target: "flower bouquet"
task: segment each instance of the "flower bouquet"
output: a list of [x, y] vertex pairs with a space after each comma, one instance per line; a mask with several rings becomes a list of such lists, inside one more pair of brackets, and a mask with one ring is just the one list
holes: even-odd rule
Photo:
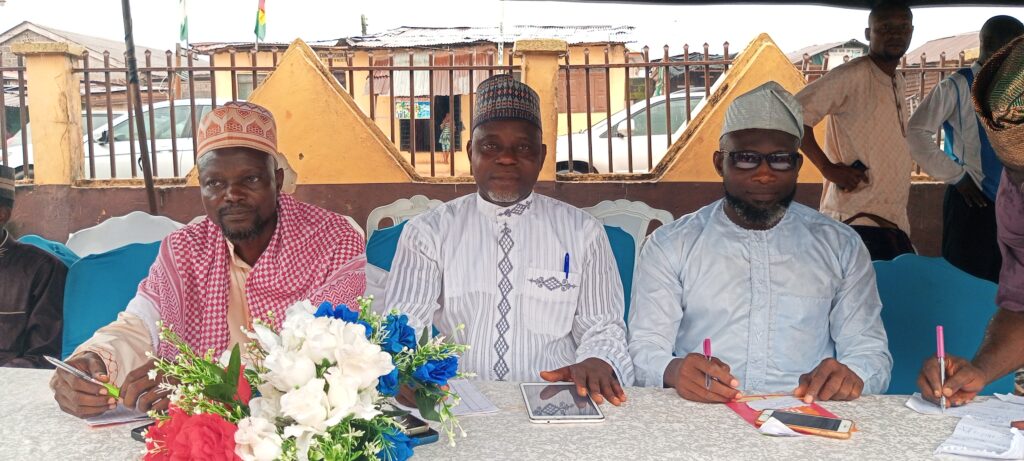
[[170, 408], [166, 415], [153, 415], [158, 421], [146, 434], [146, 459], [339, 460], [374, 459], [403, 461], [412, 455], [413, 443], [394, 418], [406, 414], [386, 404], [403, 384], [415, 389], [417, 408], [425, 418], [437, 421], [452, 445], [459, 426], [451, 411], [460, 398], [448, 390], [447, 381], [458, 376], [458, 357], [467, 347], [445, 341], [443, 337], [430, 338], [428, 327], [418, 342], [404, 315], [393, 312], [385, 317], [375, 314], [370, 307], [372, 299], [359, 298], [357, 309], [325, 303], [316, 308], [306, 300], [290, 307], [279, 331], [258, 321], [247, 334], [252, 340], [244, 354], [237, 345], [217, 360], [212, 350], [198, 356], [169, 328], [161, 327], [161, 339], [174, 345], [180, 352], [174, 360], [157, 359], [149, 377], [164, 376], [159, 388], [170, 392]]

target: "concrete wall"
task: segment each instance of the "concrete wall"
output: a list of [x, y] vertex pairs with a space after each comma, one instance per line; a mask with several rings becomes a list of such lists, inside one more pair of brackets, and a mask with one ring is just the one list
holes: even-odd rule
[[[58, 241], [67, 241], [68, 233], [98, 224], [108, 218], [147, 208], [145, 190], [138, 188], [84, 188], [64, 186], [28, 186], [18, 187], [16, 207], [10, 228], [15, 235], [36, 234]], [[537, 185], [537, 191], [580, 207], [592, 206], [603, 200], [627, 199], [644, 201], [653, 207], [669, 210], [676, 219], [722, 197], [722, 183], [578, 183], [542, 182]], [[369, 213], [373, 208], [418, 194], [445, 201], [476, 191], [475, 184], [382, 183], [378, 184], [328, 185], [300, 185], [294, 195], [300, 199], [352, 217], [364, 227]], [[931, 183], [917, 183], [912, 186], [909, 209], [913, 241], [922, 254], [936, 256], [940, 254], [942, 201], [945, 185]], [[185, 224], [196, 216], [204, 214], [197, 187], [158, 187], [160, 213]], [[821, 189], [819, 184], [800, 184], [796, 201], [816, 208]]]

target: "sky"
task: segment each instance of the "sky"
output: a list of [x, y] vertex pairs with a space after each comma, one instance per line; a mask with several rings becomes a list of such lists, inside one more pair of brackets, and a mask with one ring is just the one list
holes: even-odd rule
[[[684, 42], [698, 51], [705, 42], [711, 44], [711, 53], [720, 52], [724, 41], [730, 41], [730, 52], [738, 51], [761, 32], [767, 32], [785, 53], [811, 45], [853, 39], [864, 41], [863, 32], [867, 19], [867, 11], [816, 6], [747, 6], [726, 5], [706, 6], [599, 4], [542, 1], [446, 0], [427, 2], [420, 0], [372, 0], [359, 2], [331, 0], [266, 0], [267, 42], [289, 42], [296, 38], [322, 40], [360, 35], [360, 15], [368, 17], [368, 32], [375, 33], [402, 26], [496, 26], [502, 22], [506, 25], [626, 25], [635, 27], [636, 49], [648, 44], [659, 56], [662, 45], [668, 44], [673, 54], [681, 53]], [[121, 0], [8, 0], [0, 9], [0, 32], [26, 20], [59, 29], [118, 40], [123, 40]], [[188, 0], [190, 42], [252, 41], [258, 0]], [[1001, 13], [1024, 19], [1024, 7], [943, 7], [915, 9], [915, 30], [911, 50], [932, 39], [978, 30], [987, 18]], [[179, 0], [133, 0], [132, 5], [136, 44], [170, 50], [178, 40]]]

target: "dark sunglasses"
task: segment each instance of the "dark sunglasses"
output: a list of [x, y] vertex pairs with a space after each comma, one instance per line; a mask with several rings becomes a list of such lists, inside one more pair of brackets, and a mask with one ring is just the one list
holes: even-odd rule
[[718, 151], [722, 154], [727, 155], [732, 166], [740, 170], [752, 170], [757, 169], [764, 160], [772, 170], [781, 172], [793, 170], [797, 165], [801, 155], [796, 152], [779, 152], [768, 154], [750, 151], [738, 151], [732, 152]]

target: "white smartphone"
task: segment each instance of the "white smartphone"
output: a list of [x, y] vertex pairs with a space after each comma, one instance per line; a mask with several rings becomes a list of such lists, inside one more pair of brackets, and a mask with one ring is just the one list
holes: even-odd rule
[[577, 392], [575, 383], [522, 383], [521, 388], [530, 421], [534, 423], [592, 423], [604, 421], [604, 416], [600, 409], [589, 396], [580, 396]]
[[758, 427], [770, 418], [774, 418], [783, 424], [798, 432], [840, 439], [846, 439], [850, 437], [853, 424], [851, 420], [832, 418], [807, 414], [774, 410], [764, 410], [757, 419]]

